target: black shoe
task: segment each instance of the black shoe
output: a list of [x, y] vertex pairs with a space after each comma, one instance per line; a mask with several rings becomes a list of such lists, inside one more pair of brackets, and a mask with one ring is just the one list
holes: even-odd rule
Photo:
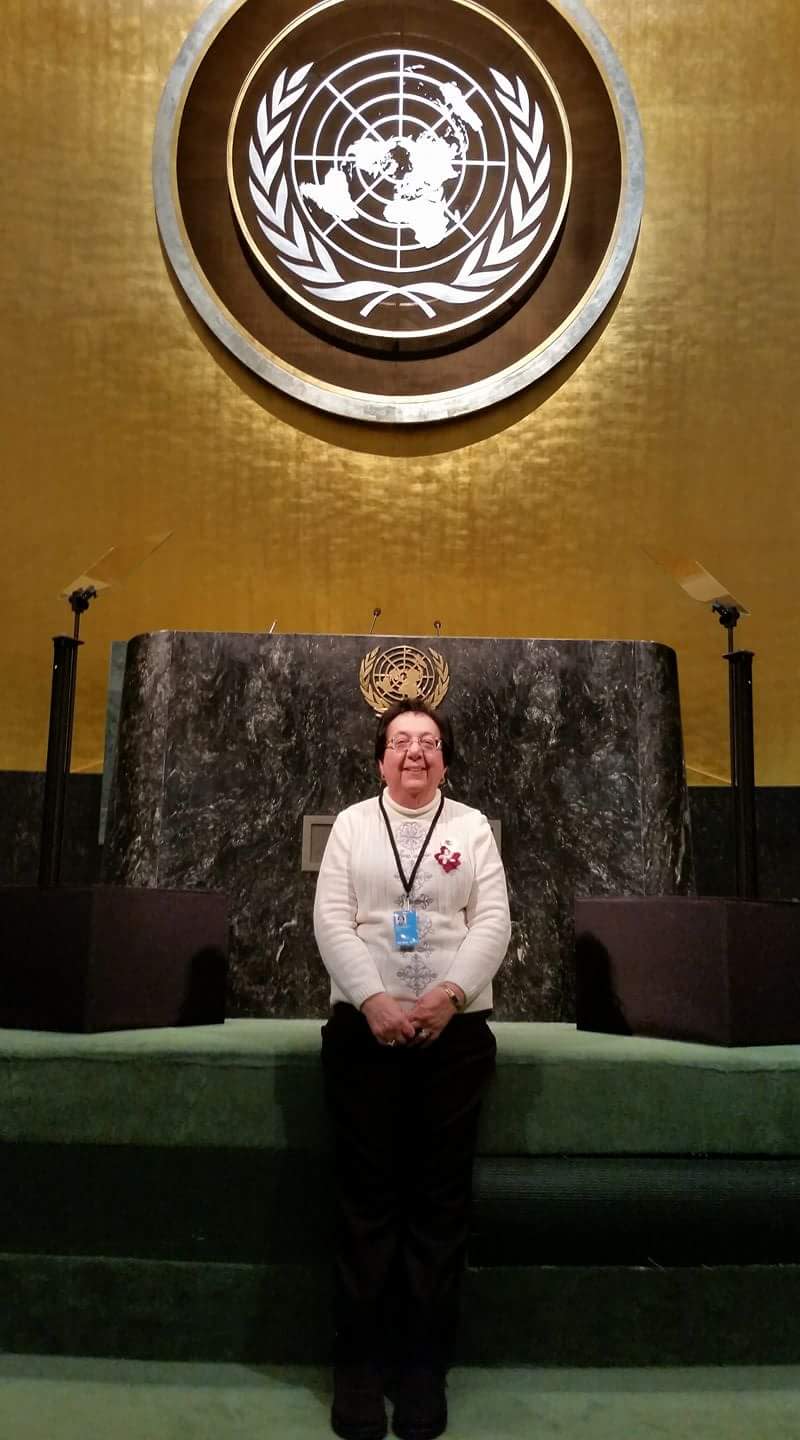
[[444, 1432], [448, 1420], [444, 1373], [426, 1368], [414, 1368], [404, 1372], [399, 1382], [393, 1419], [393, 1431], [401, 1440], [433, 1440]]
[[331, 1414], [331, 1428], [343, 1440], [382, 1440], [388, 1431], [384, 1402], [382, 1377], [378, 1368], [365, 1364], [339, 1364], [334, 1369], [334, 1397]]

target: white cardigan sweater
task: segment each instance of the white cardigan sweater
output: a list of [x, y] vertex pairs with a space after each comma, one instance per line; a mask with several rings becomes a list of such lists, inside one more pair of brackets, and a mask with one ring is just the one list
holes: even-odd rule
[[[359, 1008], [368, 997], [382, 991], [412, 1005], [424, 992], [445, 980], [453, 981], [464, 990], [468, 1012], [492, 1007], [491, 981], [506, 952], [511, 933], [504, 869], [487, 818], [477, 810], [447, 798], [414, 882], [410, 897], [407, 901], [376, 796], [341, 811], [333, 825], [320, 868], [314, 907], [314, 929], [321, 957], [331, 977], [331, 1002], [346, 1001]], [[408, 878], [440, 801], [438, 793], [429, 806], [414, 811], [394, 804], [384, 790], [383, 799], [405, 873]], [[412, 907], [417, 911], [419, 940], [413, 950], [398, 950], [394, 944], [393, 912]]]

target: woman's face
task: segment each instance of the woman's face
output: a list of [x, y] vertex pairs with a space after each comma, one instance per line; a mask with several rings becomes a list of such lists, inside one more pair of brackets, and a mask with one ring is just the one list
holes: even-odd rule
[[[387, 746], [383, 759], [379, 764], [380, 775], [387, 787], [390, 798], [398, 804], [411, 808], [421, 808], [432, 800], [445, 774], [445, 768], [442, 751], [431, 743], [441, 740], [439, 726], [424, 713], [407, 712], [391, 721], [386, 734]], [[394, 748], [394, 741], [400, 748]]]

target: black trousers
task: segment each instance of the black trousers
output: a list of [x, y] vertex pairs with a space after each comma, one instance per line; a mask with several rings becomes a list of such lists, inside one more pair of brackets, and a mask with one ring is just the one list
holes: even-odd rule
[[488, 1012], [454, 1017], [436, 1041], [428, 1047], [383, 1047], [374, 1039], [364, 1016], [350, 1005], [338, 1004], [322, 1031], [322, 1057], [326, 1096], [334, 1126], [339, 1227], [335, 1296], [336, 1361], [365, 1361], [382, 1366], [425, 1365], [444, 1370], [449, 1362], [458, 1314], [458, 1297], [467, 1244], [473, 1161], [480, 1104], [495, 1067], [496, 1042], [487, 1022]]

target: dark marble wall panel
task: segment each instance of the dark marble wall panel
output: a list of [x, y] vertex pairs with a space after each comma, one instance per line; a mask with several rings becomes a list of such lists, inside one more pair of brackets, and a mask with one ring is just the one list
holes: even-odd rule
[[[763, 899], [800, 900], [800, 787], [763, 787], [756, 790], [757, 856], [759, 897]], [[691, 804], [697, 890], [702, 895], [727, 896], [735, 893], [736, 872], [732, 794], [730, 788], [704, 787], [691, 790]]]
[[99, 828], [100, 843], [104, 844], [111, 788], [116, 762], [116, 752], [124, 677], [127, 660], [127, 642], [116, 642], [111, 643], [109, 659], [108, 684], [106, 700], [106, 727]]
[[674, 767], [683, 753], [679, 704], [665, 708], [664, 696], [678, 696], [677, 658], [673, 650], [661, 646], [639, 645], [635, 648], [636, 679], [635, 688], [638, 710], [639, 769], [641, 782], [641, 817], [644, 881], [644, 895], [683, 893], [691, 887], [692, 850], [688, 790], [674, 783]]
[[[37, 884], [45, 777], [43, 773], [8, 771], [0, 773], [0, 885]], [[61, 872], [63, 883], [88, 884], [97, 879], [100, 860], [98, 832], [101, 785], [101, 775], [72, 775], [69, 779], [65, 798], [63, 854]]]
[[632, 647], [524, 640], [461, 642], [447, 705], [457, 719], [465, 759], [452, 773], [454, 793], [501, 820], [514, 928], [508, 958], [495, 987], [498, 1014], [555, 1017], [572, 1013], [572, 973], [569, 958], [574, 894], [638, 893], [642, 883], [636, 746], [629, 745], [635, 722]]
[[[758, 859], [761, 899], [800, 899], [800, 787], [768, 787], [757, 789]], [[43, 773], [0, 771], [0, 885], [36, 883], [44, 777]], [[730, 896], [736, 888], [730, 789], [697, 786], [688, 790], [696, 889], [698, 895]], [[67, 883], [87, 884], [99, 881], [102, 852], [96, 841], [101, 779], [100, 775], [75, 775], [70, 778], [65, 820], [64, 871]]]
[[[761, 899], [800, 899], [800, 787], [769, 787], [757, 789], [758, 857]], [[36, 883], [44, 777], [43, 773], [0, 771], [0, 885]], [[736, 888], [730, 789], [697, 786], [688, 790], [697, 895], [730, 896]], [[64, 869], [65, 883], [94, 884], [100, 877], [101, 848], [96, 844], [101, 780], [100, 775], [75, 775], [70, 778], [65, 820]]]
[[[105, 827], [105, 852], [112, 857], [107, 878], [131, 885], [158, 886], [162, 818], [168, 746], [170, 702], [175, 679], [172, 664], [173, 632], [161, 632], [129, 641], [116, 747], [115, 763]], [[116, 860], [124, 854], [125, 860], [121, 869]]]
[[[430, 646], [430, 638], [184, 634], [139, 637], [129, 649], [106, 875], [122, 883], [223, 889], [233, 910], [230, 1013], [283, 1015], [324, 1014], [329, 984], [314, 948], [311, 921], [315, 877], [300, 870], [302, 815], [331, 813], [378, 790], [372, 755], [374, 720], [358, 689], [359, 663], [372, 644]], [[508, 958], [496, 985], [496, 1012], [500, 1018], [562, 1019], [572, 1016], [571, 918], [574, 895], [652, 893], [659, 875], [665, 892], [687, 891], [691, 877], [674, 657], [661, 647], [608, 642], [442, 638], [434, 644], [450, 665], [451, 683], [446, 705], [458, 732], [460, 757], [450, 772], [451, 793], [501, 821], [514, 927]], [[662, 852], [685, 860], [662, 863]]]

